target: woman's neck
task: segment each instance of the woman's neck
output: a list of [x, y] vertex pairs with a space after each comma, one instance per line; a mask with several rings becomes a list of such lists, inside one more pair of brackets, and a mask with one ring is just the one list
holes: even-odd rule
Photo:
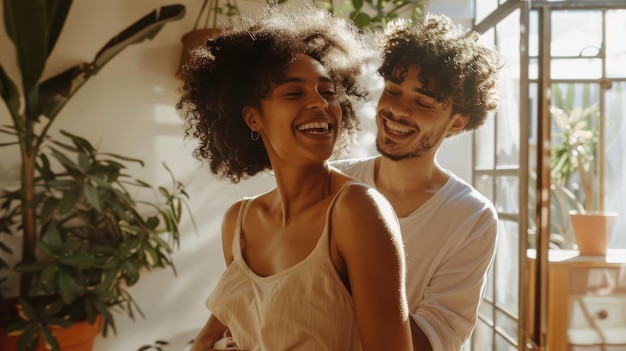
[[329, 197], [332, 191], [331, 185], [331, 172], [328, 162], [318, 166], [305, 168], [301, 167], [295, 167], [290, 169], [282, 168], [275, 174], [277, 187], [273, 196], [271, 207], [282, 213], [284, 223], [288, 222], [291, 216]]

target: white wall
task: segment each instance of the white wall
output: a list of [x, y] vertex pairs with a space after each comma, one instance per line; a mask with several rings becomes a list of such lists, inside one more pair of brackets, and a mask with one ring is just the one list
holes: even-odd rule
[[[274, 180], [268, 176], [261, 176], [235, 185], [214, 179], [207, 167], [201, 168], [191, 155], [192, 147], [184, 143], [181, 122], [174, 108], [178, 80], [174, 77], [181, 49], [180, 37], [192, 28], [202, 1], [183, 0], [175, 3], [163, 0], [124, 0], [90, 1], [74, 1], [64, 30], [45, 70], [44, 79], [78, 63], [91, 60], [97, 51], [114, 35], [145, 14], [161, 5], [180, 3], [187, 6], [187, 16], [181, 20], [167, 24], [155, 39], [128, 48], [114, 59], [82, 88], [64, 109], [56, 122], [54, 130], [64, 129], [82, 136], [98, 145], [101, 150], [143, 159], [147, 167], [134, 169], [134, 175], [151, 183], [167, 185], [168, 177], [160, 162], [166, 162], [180, 180], [188, 185], [193, 214], [198, 226], [198, 234], [194, 233], [190, 220], [186, 219], [180, 249], [173, 255], [178, 277], [169, 269], [144, 274], [138, 284], [131, 289], [146, 316], [132, 321], [123, 314], [116, 315], [117, 335], [97, 338], [95, 351], [132, 351], [158, 340], [166, 340], [173, 344], [164, 350], [178, 350], [193, 336], [209, 315], [203, 303], [224, 268], [220, 238], [221, 217], [227, 206], [242, 197], [270, 189]], [[465, 178], [469, 178], [470, 138], [465, 136], [443, 146], [440, 162]], [[0, 148], [0, 187], [17, 181], [17, 149]], [[0, 33], [0, 63], [15, 82], [19, 81], [14, 49], [2, 26]], [[364, 129], [361, 139], [362, 146], [354, 151], [355, 157], [372, 154], [373, 123], [364, 116]], [[437, 6], [445, 0], [431, 1], [432, 12], [441, 12], [456, 8], [452, 17], [461, 18], [468, 14], [459, 14], [457, 10], [468, 6]], [[0, 104], [0, 125], [12, 124], [5, 106]], [[243, 1], [239, 4], [245, 8], [257, 8], [259, 1]], [[373, 112], [371, 104], [361, 110], [362, 114]], [[1, 135], [0, 143], [7, 141]]]

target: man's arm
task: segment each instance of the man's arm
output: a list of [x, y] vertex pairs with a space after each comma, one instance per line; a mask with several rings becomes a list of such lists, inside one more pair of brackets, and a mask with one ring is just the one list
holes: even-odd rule
[[195, 339], [189, 351], [210, 351], [215, 350], [214, 347], [215, 342], [222, 338], [223, 335], [227, 328], [218, 320], [215, 316], [211, 315]]
[[411, 332], [413, 341], [413, 345], [414, 351], [433, 351], [432, 347], [429, 340], [425, 334], [419, 326], [411, 319]]
[[459, 351], [462, 345], [469, 337], [475, 325], [479, 306], [485, 291], [486, 280], [490, 265], [493, 261], [496, 241], [497, 221], [478, 221], [476, 226], [471, 229], [472, 233], [461, 247], [449, 256], [439, 268], [429, 282], [423, 297], [416, 310], [411, 311], [414, 322], [420, 327], [422, 333], [429, 335], [430, 345], [434, 351]]

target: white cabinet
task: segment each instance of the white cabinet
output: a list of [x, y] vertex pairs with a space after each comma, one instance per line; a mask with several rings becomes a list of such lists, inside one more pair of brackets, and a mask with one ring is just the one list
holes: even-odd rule
[[626, 250], [609, 250], [608, 256], [579, 256], [577, 251], [567, 250], [551, 250], [549, 255], [547, 315], [547, 342], [549, 351], [626, 351]]

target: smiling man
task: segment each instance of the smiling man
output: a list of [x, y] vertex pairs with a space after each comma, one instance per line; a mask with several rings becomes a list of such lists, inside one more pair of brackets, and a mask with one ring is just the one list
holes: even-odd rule
[[389, 24], [384, 33], [381, 48], [382, 63], [378, 71], [386, 82], [377, 106], [377, 148], [381, 155], [361, 160], [344, 160], [333, 164], [349, 175], [376, 187], [390, 201], [400, 220], [407, 258], [407, 293], [411, 317], [414, 350], [458, 351], [468, 339], [476, 323], [478, 307], [483, 296], [488, 270], [494, 258], [497, 234], [497, 214], [491, 202], [464, 181], [437, 163], [436, 154], [444, 139], [478, 128], [498, 105], [497, 80], [502, 63], [497, 52], [478, 41], [478, 34], [456, 25], [446, 16], [427, 15], [413, 26], [406, 20], [398, 20]]

